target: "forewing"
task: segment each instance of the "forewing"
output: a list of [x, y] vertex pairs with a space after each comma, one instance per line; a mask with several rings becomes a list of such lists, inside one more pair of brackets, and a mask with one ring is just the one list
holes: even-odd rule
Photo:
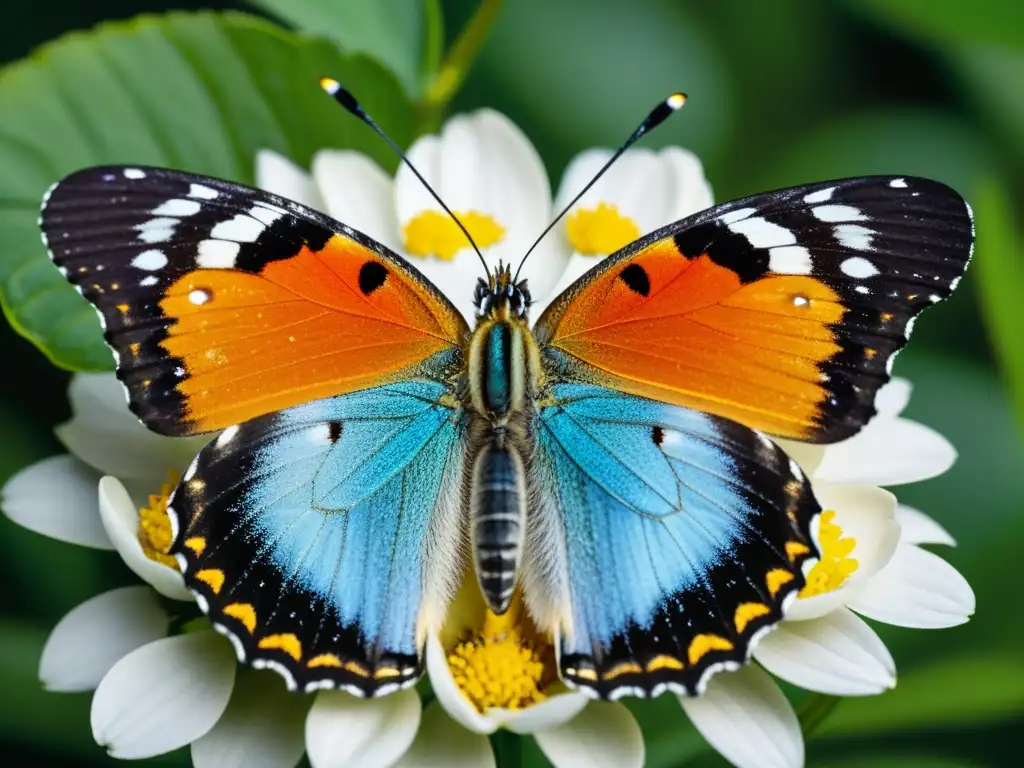
[[537, 322], [536, 334], [552, 372], [564, 380], [586, 381], [720, 415], [779, 436], [827, 444], [853, 435], [874, 413], [874, 395], [889, 378], [893, 357], [904, 345], [917, 316], [925, 308], [949, 296], [964, 272], [972, 252], [973, 228], [970, 210], [958, 193], [937, 182], [912, 177], [869, 177], [819, 183], [755, 196], [708, 209], [640, 239], [591, 270], [551, 304]]
[[539, 503], [531, 524], [524, 574], [528, 601], [540, 622], [560, 635], [560, 675], [569, 683], [611, 700], [623, 695], [655, 696], [667, 689], [691, 695], [702, 691], [711, 672], [745, 663], [758, 636], [780, 619], [805, 582], [805, 573], [819, 556], [813, 534], [820, 509], [797, 465], [763, 435], [721, 418], [588, 385], [564, 384], [553, 387], [552, 400], [540, 413], [531, 476]]
[[458, 500], [464, 432], [454, 410], [440, 403], [447, 390], [437, 384], [407, 382], [317, 401], [226, 429], [200, 453], [171, 498], [168, 509], [176, 533], [172, 549], [199, 604], [217, 628], [232, 639], [240, 660], [279, 671], [294, 690], [341, 687], [357, 695], [380, 695], [412, 683], [421, 673], [420, 653], [427, 625], [443, 614], [458, 561]]
[[212, 431], [308, 401], [375, 386], [430, 371], [455, 370], [459, 345], [468, 330], [459, 312], [412, 267], [380, 244], [342, 224], [297, 203], [252, 188], [168, 169], [112, 167], [90, 168], [67, 176], [49, 192], [41, 214], [41, 226], [54, 262], [100, 313], [107, 340], [117, 356], [117, 375], [128, 389], [131, 409], [152, 429], [170, 436]]

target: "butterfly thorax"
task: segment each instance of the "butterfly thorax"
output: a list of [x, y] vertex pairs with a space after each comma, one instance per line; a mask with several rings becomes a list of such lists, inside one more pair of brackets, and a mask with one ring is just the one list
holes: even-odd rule
[[477, 436], [468, 492], [472, 546], [478, 582], [489, 608], [500, 615], [508, 609], [516, 585], [523, 544], [527, 499], [524, 460], [528, 447], [525, 425], [534, 402], [540, 362], [539, 353], [526, 320], [531, 298], [524, 282], [514, 284], [509, 269], [499, 267], [495, 276], [479, 282], [476, 290], [477, 322], [470, 340], [467, 358], [470, 399], [473, 412], [473, 432]]

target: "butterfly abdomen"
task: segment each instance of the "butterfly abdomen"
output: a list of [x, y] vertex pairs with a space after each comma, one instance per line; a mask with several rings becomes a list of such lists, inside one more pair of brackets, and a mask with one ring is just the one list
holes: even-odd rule
[[479, 452], [474, 463], [471, 503], [471, 532], [474, 563], [479, 585], [489, 608], [496, 614], [503, 614], [508, 608], [513, 595], [522, 552], [526, 497], [523, 462], [517, 450], [503, 440], [500, 432], [493, 442], [486, 445]]

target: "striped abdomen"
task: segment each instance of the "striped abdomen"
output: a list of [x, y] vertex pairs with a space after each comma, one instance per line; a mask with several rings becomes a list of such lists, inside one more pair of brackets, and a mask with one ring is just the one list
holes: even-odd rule
[[515, 449], [509, 445], [488, 444], [483, 447], [475, 460], [473, 475], [471, 529], [475, 568], [479, 584], [488, 607], [496, 614], [503, 614], [509, 607], [515, 586], [522, 549], [525, 514], [525, 494], [524, 473], [522, 461]]

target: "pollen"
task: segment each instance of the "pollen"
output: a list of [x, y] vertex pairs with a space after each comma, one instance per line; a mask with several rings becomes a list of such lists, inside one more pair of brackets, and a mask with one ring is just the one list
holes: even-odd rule
[[566, 222], [566, 233], [571, 244], [578, 253], [585, 255], [606, 255], [614, 252], [641, 236], [639, 227], [635, 221], [620, 214], [615, 205], [601, 203], [595, 208], [581, 209], [569, 216]]
[[554, 657], [552, 648], [541, 640], [531, 641], [526, 638], [530, 631], [520, 623], [520, 611], [510, 610], [500, 617], [487, 610], [481, 629], [457, 644], [448, 655], [448, 662], [457, 686], [480, 713], [493, 708], [515, 710], [524, 709], [545, 699], [544, 689], [554, 678]]
[[[426, 210], [417, 215], [403, 227], [403, 237], [407, 251], [414, 255], [424, 257], [432, 255], [445, 260], [450, 260], [462, 249], [470, 247], [465, 235], [450, 217], [438, 211]], [[480, 249], [494, 245], [504, 239], [506, 230], [489, 215], [474, 211], [454, 212]]]
[[859, 567], [858, 560], [849, 556], [856, 548], [856, 539], [852, 537], [844, 537], [842, 528], [834, 522], [835, 511], [829, 510], [822, 513], [820, 520], [819, 539], [821, 558], [813, 567], [807, 577], [807, 583], [798, 595], [801, 599], [832, 591], [842, 586], [845, 582]]
[[167, 482], [161, 485], [159, 493], [149, 495], [148, 506], [140, 508], [138, 538], [145, 555], [152, 560], [177, 570], [179, 569], [177, 562], [169, 553], [172, 542], [172, 532], [167, 510], [168, 499], [180, 479], [177, 473], [170, 469]]

